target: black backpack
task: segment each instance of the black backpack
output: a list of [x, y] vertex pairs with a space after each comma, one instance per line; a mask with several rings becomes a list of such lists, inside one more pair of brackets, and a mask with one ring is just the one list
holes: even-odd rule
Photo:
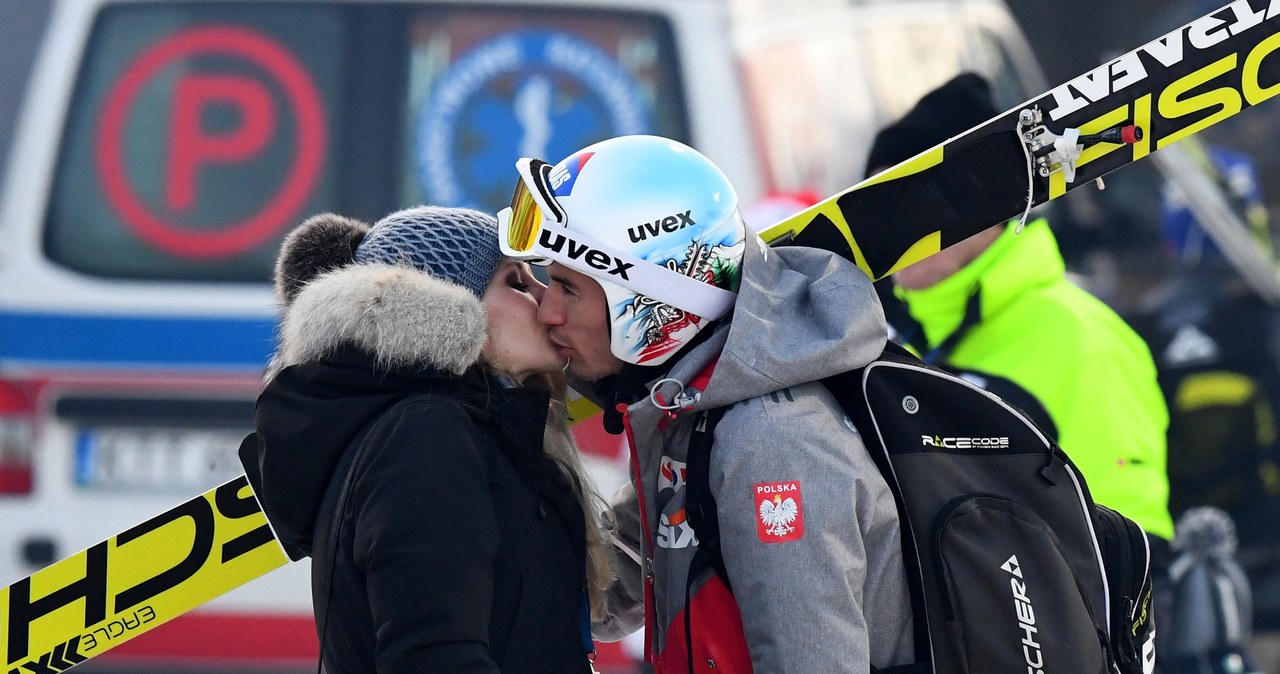
[[[1074, 674], [1140, 674], [1154, 657], [1149, 548], [1145, 534], [1134, 522], [1093, 501], [1083, 478], [1064, 452], [1019, 411], [997, 397], [953, 375], [927, 365], [890, 342], [881, 357], [862, 368], [823, 381], [858, 427], [870, 452], [894, 494], [904, 528], [903, 545], [915, 620], [916, 665], [881, 670], [880, 674], [977, 674], [1067, 672]], [[699, 538], [699, 559], [722, 575], [715, 506], [708, 487], [708, 469], [713, 428], [723, 412], [721, 408], [700, 419], [690, 444], [687, 479], [689, 520]]]

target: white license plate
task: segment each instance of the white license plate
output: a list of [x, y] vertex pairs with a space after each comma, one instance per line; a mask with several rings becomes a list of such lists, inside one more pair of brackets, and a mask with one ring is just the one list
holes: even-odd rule
[[80, 430], [77, 442], [76, 484], [88, 488], [178, 491], [198, 491], [214, 486], [243, 472], [236, 453], [247, 431], [197, 429], [106, 427]]

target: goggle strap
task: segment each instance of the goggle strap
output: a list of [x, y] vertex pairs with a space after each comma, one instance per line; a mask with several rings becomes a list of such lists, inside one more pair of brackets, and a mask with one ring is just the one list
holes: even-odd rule
[[532, 186], [531, 193], [544, 214], [553, 214], [553, 222], [562, 223], [566, 220], [563, 210], [550, 192], [548, 177], [552, 167], [546, 162], [539, 159], [522, 158], [517, 161], [517, 169], [526, 187]]

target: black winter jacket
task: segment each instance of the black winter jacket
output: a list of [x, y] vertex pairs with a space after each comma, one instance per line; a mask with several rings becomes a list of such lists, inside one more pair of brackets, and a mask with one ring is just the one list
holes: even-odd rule
[[[290, 557], [312, 556], [314, 601], [318, 611], [325, 606], [322, 654], [329, 673], [523, 672], [556, 674], [589, 671], [583, 632], [585, 554], [583, 514], [565, 479], [541, 448], [549, 397], [538, 390], [504, 387], [474, 366], [457, 375], [432, 365], [387, 362], [385, 341], [354, 339], [335, 329], [318, 359], [309, 345], [292, 353], [287, 315], [281, 350], [256, 408], [257, 433], [243, 444], [240, 456], [263, 508]], [[351, 482], [336, 536], [336, 553], [312, 547], [317, 531], [334, 532], [334, 498], [324, 496], [350, 474]], [[312, 288], [308, 286], [289, 310], [296, 313]], [[343, 455], [354, 457], [349, 471], [340, 470]], [[332, 311], [359, 311], [358, 305]]]

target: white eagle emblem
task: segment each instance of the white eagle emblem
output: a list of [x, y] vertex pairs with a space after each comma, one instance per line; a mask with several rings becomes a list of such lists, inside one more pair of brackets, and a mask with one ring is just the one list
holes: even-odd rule
[[799, 512], [798, 506], [794, 499], [789, 497], [784, 500], [778, 495], [774, 495], [773, 500], [763, 500], [759, 506], [759, 515], [769, 535], [781, 537], [795, 530], [792, 524], [797, 519]]

